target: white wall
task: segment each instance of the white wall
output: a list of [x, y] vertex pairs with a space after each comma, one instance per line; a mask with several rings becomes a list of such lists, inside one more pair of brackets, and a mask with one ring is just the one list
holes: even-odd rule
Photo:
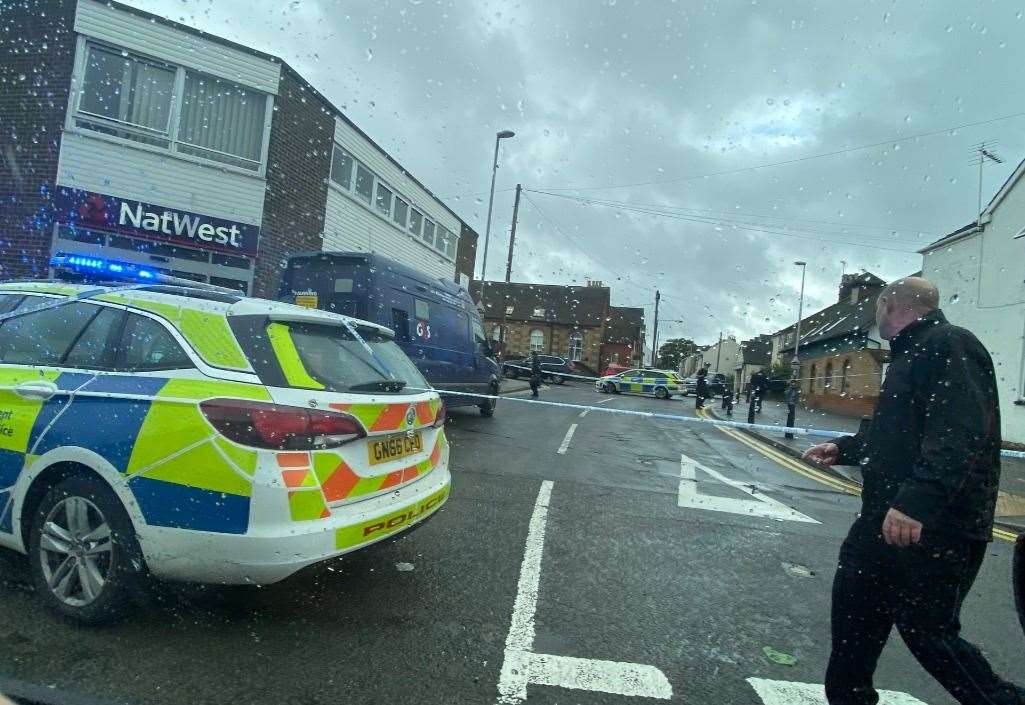
[[166, 153], [159, 153], [91, 136], [85, 131], [66, 131], [62, 138], [57, 180], [59, 185], [101, 193], [255, 225], [261, 224], [266, 181], [255, 175], [242, 174], [173, 157]]
[[[702, 353], [702, 363], [709, 365], [709, 372], [713, 374], [718, 372], [724, 374], [732, 375], [736, 366], [736, 362], [740, 348], [738, 341], [731, 337], [722, 339], [721, 346], [721, 354], [717, 354], [721, 343], [718, 342]], [[717, 358], [718, 360], [718, 369], [716, 369]]]
[[323, 249], [327, 251], [338, 250], [347, 251], [370, 252], [387, 256], [415, 269], [452, 281], [455, 273], [455, 264], [425, 245], [417, 238], [399, 229], [334, 185], [329, 183], [327, 198]]
[[[392, 258], [414, 268], [451, 281], [455, 280], [455, 262], [446, 258], [421, 240], [402, 229], [368, 205], [356, 199], [329, 181], [323, 246], [325, 250], [351, 250], [378, 253]], [[335, 141], [349, 153], [373, 171], [400, 195], [428, 217], [446, 228], [458, 239], [461, 228], [460, 221], [437, 201], [392, 163], [381, 151], [343, 120], [336, 118]]]
[[1023, 348], [1025, 341], [1025, 239], [1012, 239], [1025, 225], [1025, 184], [1019, 182], [996, 208], [981, 234], [974, 234], [924, 255], [923, 276], [931, 280], [939, 287], [942, 307], [949, 320], [972, 331], [988, 349], [994, 362], [999, 391], [1003, 439], [1025, 444], [1025, 406], [1014, 403], [1023, 398], [1025, 375]]

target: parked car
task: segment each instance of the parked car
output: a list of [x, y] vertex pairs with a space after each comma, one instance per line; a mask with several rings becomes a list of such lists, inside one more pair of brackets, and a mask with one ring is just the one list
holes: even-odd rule
[[610, 363], [606, 369], [600, 374], [600, 377], [606, 377], [622, 373], [631, 369], [630, 367], [616, 363]]
[[289, 256], [279, 295], [280, 300], [374, 322], [394, 330], [396, 343], [413, 361], [433, 387], [440, 389], [447, 406], [477, 406], [483, 416], [490, 417], [495, 412], [496, 400], [456, 394], [463, 391], [470, 394], [498, 396], [500, 373], [476, 306], [466, 290], [446, 279], [431, 276], [379, 255], [351, 252], [307, 252]]
[[[727, 377], [722, 372], [708, 376], [708, 391], [709, 397], [722, 396], [727, 390], [732, 391], [732, 387]], [[697, 376], [692, 376], [683, 380], [684, 386], [683, 396], [687, 396], [696, 393], [697, 385]]]
[[[542, 371], [542, 380], [560, 385], [564, 383], [567, 375], [571, 375], [576, 373], [573, 363], [561, 357], [548, 355], [539, 355]], [[519, 377], [530, 377], [531, 362], [529, 358], [514, 358], [503, 361], [503, 375], [515, 379]]]

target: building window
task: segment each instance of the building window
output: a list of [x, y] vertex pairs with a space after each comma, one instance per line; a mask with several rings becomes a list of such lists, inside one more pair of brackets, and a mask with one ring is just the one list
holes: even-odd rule
[[493, 326], [492, 333], [491, 337], [493, 341], [497, 342], [502, 339], [502, 330], [501, 326]]
[[354, 161], [353, 157], [335, 144], [333, 151], [330, 172], [330, 179], [347, 191], [351, 188]]
[[392, 220], [401, 228], [405, 230], [407, 225], [409, 209], [407, 202], [396, 195], [394, 209], [392, 216]]
[[393, 196], [393, 192], [381, 182], [378, 182], [376, 188], [376, 196], [375, 203], [377, 210], [386, 216], [390, 216]]
[[610, 364], [618, 364], [619, 360], [619, 354], [618, 352], [614, 352], [610, 354], [609, 360]]
[[541, 318], [545, 316], [545, 308], [534, 308], [533, 310], [532, 317]]
[[176, 69], [163, 63], [152, 62], [136, 56], [89, 45], [78, 108], [77, 125], [115, 136], [168, 147], [170, 141], [170, 120]]
[[513, 314], [514, 306], [510, 305], [506, 306], [505, 313], [507, 315], [511, 315]]
[[812, 364], [810, 370], [810, 375], [808, 379], [808, 394], [814, 394], [815, 390], [816, 381], [817, 375], [817, 366], [814, 364]]
[[184, 93], [178, 134], [179, 151], [197, 156], [253, 170], [259, 169], [267, 99], [263, 94], [245, 89], [231, 82], [187, 71], [185, 76]]
[[539, 329], [532, 329], [530, 335], [530, 351], [543, 352], [544, 350], [544, 333]]
[[833, 365], [831, 361], [826, 364], [825, 373], [823, 383], [823, 390], [825, 394], [832, 385], [833, 381]]
[[435, 223], [429, 220], [424, 220], [422, 237], [425, 242], [433, 247], [435, 244]]
[[415, 209], [411, 209], [410, 214], [408, 228], [409, 232], [419, 237], [421, 233], [423, 221], [423, 215]]
[[[194, 156], [254, 171], [260, 170], [269, 96], [234, 83], [124, 51], [91, 44], [86, 46], [84, 68], [74, 118], [75, 126], [120, 138], [166, 148], [173, 152]], [[183, 86], [182, 95], [175, 96], [175, 85]]]
[[356, 164], [356, 172], [354, 190], [355, 195], [369, 205], [373, 199], [374, 177], [373, 173], [362, 164], [358, 162]]
[[841, 394], [846, 394], [849, 390], [849, 374], [851, 367], [851, 359], [846, 359], [843, 363], [841, 375], [841, 383], [840, 390]]
[[571, 334], [569, 341], [569, 357], [571, 361], [579, 361], [582, 359], [583, 347], [583, 333], [576, 331]]

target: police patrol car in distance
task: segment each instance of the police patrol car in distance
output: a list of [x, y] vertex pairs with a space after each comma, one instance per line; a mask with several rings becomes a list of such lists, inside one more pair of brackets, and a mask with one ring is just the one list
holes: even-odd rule
[[596, 390], [600, 392], [617, 394], [626, 392], [651, 394], [660, 399], [669, 399], [674, 394], [680, 394], [685, 392], [682, 380], [676, 372], [668, 370], [648, 369], [637, 368], [624, 371], [614, 375], [607, 375], [596, 380], [595, 385]]
[[82, 622], [100, 622], [120, 614], [145, 573], [163, 579], [229, 584], [278, 582], [307, 565], [357, 549], [420, 524], [446, 501], [450, 486], [444, 405], [384, 327], [336, 314], [247, 297], [225, 289], [174, 279], [135, 265], [90, 257], [60, 256], [51, 263], [64, 278], [107, 283], [9, 282], [0, 284], [0, 545], [27, 553], [36, 590], [51, 607]]

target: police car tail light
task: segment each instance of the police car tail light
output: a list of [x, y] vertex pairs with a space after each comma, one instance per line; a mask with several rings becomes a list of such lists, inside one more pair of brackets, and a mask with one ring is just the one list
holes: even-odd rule
[[200, 403], [203, 413], [216, 430], [229, 439], [241, 444], [253, 447], [280, 450], [309, 450], [336, 447], [366, 436], [366, 432], [355, 418], [342, 413], [231, 399], [215, 399]]
[[436, 428], [441, 428], [444, 426], [446, 419], [446, 407], [443, 400], [441, 402], [437, 414], [432, 426]]

